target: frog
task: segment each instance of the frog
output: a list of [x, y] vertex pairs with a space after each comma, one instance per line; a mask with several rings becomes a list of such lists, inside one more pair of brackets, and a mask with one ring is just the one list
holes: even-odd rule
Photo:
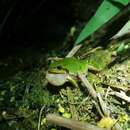
[[101, 69], [95, 68], [95, 67], [91, 65], [89, 61], [85, 59], [85, 60], [78, 59], [74, 57], [67, 57], [62, 59], [54, 61], [51, 63], [49, 68], [46, 74], [46, 78], [50, 84], [52, 84], [54, 86], [61, 86], [65, 84], [67, 82], [71, 82], [73, 86], [80, 88], [79, 87], [77, 80], [78, 78], [84, 86], [85, 87], [86, 87], [89, 93], [95, 101], [95, 104], [98, 110], [100, 115], [103, 116], [109, 115], [109, 111], [106, 111], [106, 109], [102, 109], [102, 108], [106, 108], [103, 104], [104, 104], [100, 97], [100, 94], [96, 92], [94, 88], [89, 81], [88, 82], [87, 75], [89, 70], [92, 70], [96, 72], [101, 72]]
[[67, 82], [73, 83], [72, 84], [76, 87], [78, 87], [77, 80], [78, 78], [79, 80], [79, 75], [84, 75], [85, 77], [88, 73], [88, 70], [93, 70], [97, 72], [101, 71], [100, 70], [90, 65], [89, 64], [88, 60], [84, 59], [85, 60], [78, 59], [74, 57], [68, 57], [58, 60], [54, 61], [51, 63], [49, 68], [46, 74], [46, 78], [49, 83], [55, 86], [61, 86]]

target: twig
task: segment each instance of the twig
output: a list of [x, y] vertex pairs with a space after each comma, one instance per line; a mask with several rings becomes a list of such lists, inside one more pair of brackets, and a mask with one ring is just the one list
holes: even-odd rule
[[100, 94], [98, 92], [97, 96], [102, 110], [105, 116], [109, 117], [110, 116], [110, 112], [107, 108], [106, 104], [103, 100]]
[[109, 129], [101, 128], [97, 126], [96, 126], [86, 123], [83, 122], [70, 119], [67, 119], [54, 114], [48, 114], [46, 118], [49, 124], [50, 123], [51, 123], [61, 126], [71, 129], [78, 130], [111, 130]]
[[[110, 114], [110, 113], [107, 109], [107, 107], [102, 98], [101, 99], [101, 95], [96, 93], [96, 92], [85, 76], [86, 75], [79, 74], [80, 79], [81, 79], [85, 86], [85, 88], [86, 86], [90, 94], [93, 98], [95, 102], [96, 106], [96, 108], [97, 108], [100, 115], [103, 116], [101, 113], [101, 110], [102, 109], [104, 116], [109, 116]], [[115, 130], [122, 130], [122, 129], [118, 123], [116, 123], [114, 127]], [[99, 108], [101, 107], [101, 109]]]
[[88, 90], [90, 94], [94, 99], [95, 100], [97, 100], [97, 94], [93, 87], [92, 86], [89, 82], [84, 74], [78, 74], [79, 77], [84, 84], [85, 86]]
[[93, 101], [94, 104], [98, 112], [101, 117], [104, 117], [104, 114], [101, 109], [98, 103], [99, 102]]
[[88, 100], [88, 97], [86, 97], [86, 98], [82, 100], [82, 101], [78, 106], [77, 110], [79, 110], [82, 105]]
[[84, 84], [85, 86], [88, 90], [93, 99], [94, 99], [95, 103], [94, 103], [98, 111], [101, 116], [102, 118], [104, 114], [104, 116], [109, 116], [109, 113], [103, 100], [101, 97], [101, 95], [96, 93], [96, 92], [91, 84], [90, 84], [85, 75], [81, 74], [78, 75], [81, 80]]
[[62, 60], [64, 58], [54, 57], [50, 57], [46, 60], [50, 61], [54, 60], [55, 61]]
[[74, 46], [70, 52], [65, 56], [67, 57], [71, 57], [81, 48], [82, 44]]
[[104, 82], [101, 84], [107, 87], [111, 87], [109, 88], [114, 89], [124, 91], [126, 92], [130, 90], [128, 87], [124, 87], [120, 85], [117, 86], [117, 85], [108, 84]]
[[126, 93], [122, 91], [120, 92], [112, 91], [114, 92], [110, 92], [109, 94], [114, 95], [124, 100], [129, 103], [130, 103], [130, 97], [129, 97], [125, 94]]
[[109, 93], [111, 89], [112, 88], [108, 87], [105, 95], [105, 100], [106, 100]]
[[41, 119], [43, 108], [44, 110], [45, 106], [42, 106], [42, 107], [39, 114], [38, 126], [38, 130], [40, 130]]
[[84, 57], [92, 53], [93, 53], [99, 49], [102, 49], [102, 47], [100, 46], [97, 47], [92, 49], [93, 50], [88, 51], [81, 56]]

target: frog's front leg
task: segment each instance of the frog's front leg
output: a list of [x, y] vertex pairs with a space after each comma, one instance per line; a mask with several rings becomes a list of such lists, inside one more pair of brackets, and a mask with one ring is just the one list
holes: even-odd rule
[[71, 83], [76, 87], [78, 87], [78, 85], [76, 81], [70, 76], [68, 74], [67, 80]]

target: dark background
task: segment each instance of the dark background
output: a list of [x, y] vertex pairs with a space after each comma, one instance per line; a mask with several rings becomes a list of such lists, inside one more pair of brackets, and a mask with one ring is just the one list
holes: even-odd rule
[[53, 47], [61, 46], [65, 37], [71, 26], [81, 24], [87, 21], [92, 15], [95, 11], [99, 3], [95, 0], [64, 0], [66, 1], [60, 0], [39, 0], [35, 1], [29, 0], [11, 0], [13, 1], [6, 0], [2, 0], [0, 3], [0, 36], [1, 50], [0, 48], [1, 55], [4, 55], [19, 48], [26, 48], [32, 46], [34, 46], [42, 48], [46, 48], [46, 50], [49, 50], [55, 48]]

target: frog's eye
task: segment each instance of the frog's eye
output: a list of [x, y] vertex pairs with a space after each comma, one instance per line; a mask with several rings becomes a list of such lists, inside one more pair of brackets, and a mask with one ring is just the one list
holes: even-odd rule
[[59, 64], [56, 68], [60, 70], [62, 69], [62, 68]]

